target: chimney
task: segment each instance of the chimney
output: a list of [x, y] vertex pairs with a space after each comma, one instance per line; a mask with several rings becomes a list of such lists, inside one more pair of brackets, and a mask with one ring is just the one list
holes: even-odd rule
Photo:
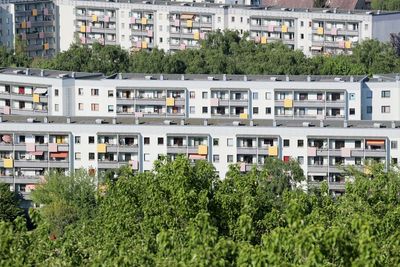
[[40, 74], [41, 77], [45, 76], [44, 75], [44, 71], [45, 70], [41, 69]]
[[247, 81], [248, 80], [246, 75], [244, 75], [243, 78], [244, 81]]
[[184, 81], [185, 79], [185, 77], [182, 73], [181, 78], [181, 80]]
[[26, 71], [25, 73], [28, 77], [30, 74], [30, 69], [28, 68], [26, 68]]
[[161, 73], [160, 78], [160, 80], [164, 80], [164, 77]]
[[71, 75], [72, 78], [75, 78], [76, 77], [76, 73], [74, 72], [72, 72]]
[[123, 73], [118, 73], [118, 79], [122, 80], [123, 79], [122, 74]]
[[112, 120], [112, 124], [117, 124], [117, 118], [113, 118]]
[[307, 82], [311, 82], [311, 76], [308, 75], [307, 78]]
[[70, 124], [71, 123], [71, 119], [72, 118], [68, 117], [65, 119], [67, 120], [67, 124]]
[[226, 75], [227, 74], [223, 74], [223, 81], [226, 81], [227, 80]]

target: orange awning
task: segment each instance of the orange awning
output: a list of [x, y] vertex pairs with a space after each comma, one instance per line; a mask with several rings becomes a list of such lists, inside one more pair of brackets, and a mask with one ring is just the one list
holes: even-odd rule
[[206, 159], [206, 156], [204, 155], [191, 154], [190, 156], [189, 154], [189, 159]]
[[195, 14], [183, 14], [179, 17], [184, 20], [189, 19], [193, 19], [194, 15]]
[[384, 145], [385, 143], [385, 141], [383, 140], [367, 140], [367, 145], [377, 145], [381, 146], [379, 145]]
[[55, 158], [64, 158], [68, 157], [68, 152], [58, 152], [56, 153], [50, 153], [50, 157]]

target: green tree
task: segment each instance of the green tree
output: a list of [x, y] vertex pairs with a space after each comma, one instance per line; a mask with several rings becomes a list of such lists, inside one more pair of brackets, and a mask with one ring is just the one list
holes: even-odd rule
[[96, 191], [93, 177], [89, 176], [84, 170], [79, 170], [74, 173], [67, 175], [57, 172], [51, 172], [45, 177], [45, 181], [37, 186], [35, 191], [32, 192], [32, 200], [45, 206], [39, 210], [44, 220], [49, 226], [54, 235], [61, 235], [64, 231], [65, 227], [79, 220], [90, 218], [93, 214], [96, 203]]
[[12, 222], [13, 221], [19, 216], [23, 214], [23, 212], [21, 208], [20, 207], [20, 203], [18, 195], [14, 192], [10, 190], [10, 186], [8, 184], [0, 183], [0, 221]]

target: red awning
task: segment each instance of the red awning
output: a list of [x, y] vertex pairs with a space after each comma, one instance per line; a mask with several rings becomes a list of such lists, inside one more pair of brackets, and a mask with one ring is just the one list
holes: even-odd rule
[[64, 158], [68, 157], [68, 152], [53, 152], [55, 153], [50, 153], [50, 157], [53, 158]]

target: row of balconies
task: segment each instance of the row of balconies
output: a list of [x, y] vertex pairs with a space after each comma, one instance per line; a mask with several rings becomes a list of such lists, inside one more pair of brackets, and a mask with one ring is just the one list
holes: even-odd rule
[[184, 106], [186, 102], [184, 98], [168, 98], [162, 97], [164, 98], [144, 98], [140, 99], [140, 98], [131, 99], [117, 98], [117, 105], [129, 105], [133, 106], [138, 105], [145, 105], [166, 106]]
[[387, 152], [385, 148], [383, 147], [380, 149], [371, 149], [353, 148], [331, 149], [327, 149], [312, 147], [308, 147], [307, 155], [313, 157], [313, 156], [317, 156], [348, 157], [386, 157]]
[[6, 99], [20, 101], [30, 102], [39, 103], [37, 102], [43, 103], [47, 103], [48, 101], [48, 96], [46, 95], [36, 95], [35, 97], [35, 94], [23, 94], [11, 93], [1, 92], [0, 95], [0, 99]]

